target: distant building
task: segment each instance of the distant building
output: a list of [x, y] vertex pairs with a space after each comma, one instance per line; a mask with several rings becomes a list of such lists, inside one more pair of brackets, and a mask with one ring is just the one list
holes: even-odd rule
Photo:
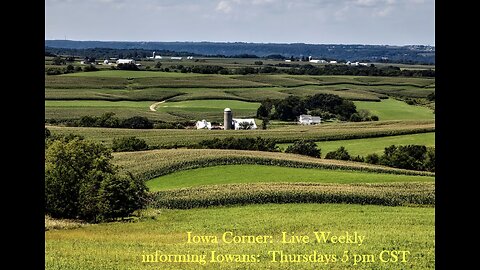
[[250, 129], [257, 129], [257, 126], [253, 118], [251, 119], [244, 119], [234, 118], [232, 119], [233, 123], [234, 129], [237, 130], [241, 129], [241, 125], [244, 123], [246, 123], [250, 124]]
[[289, 59], [286, 59], [285, 62], [293, 62]]
[[333, 60], [328, 63], [332, 64], [337, 64], [337, 61]]
[[318, 63], [321, 61], [319, 60], [312, 59], [310, 60], [309, 61], [309, 62], [314, 63]]
[[207, 122], [204, 118], [203, 120], [199, 121], [196, 122], [196, 125], [195, 125], [197, 129], [207, 129], [211, 130], [212, 128], [211, 122]]
[[169, 59], [174, 60], [182, 60], [182, 57], [172, 57]]
[[105, 60], [104, 59], [103, 64], [108, 65], [110, 63], [109, 60]]
[[317, 116], [307, 115], [300, 115], [299, 118], [299, 124], [305, 125], [309, 125], [320, 124], [321, 122], [321, 117]]
[[135, 60], [131, 59], [119, 59], [115, 62], [118, 64], [133, 64], [131, 63], [135, 64]]
[[188, 60], [192, 60], [193, 58], [193, 56], [188, 56], [187, 58]]
[[157, 55], [153, 58], [156, 59], [163, 59], [163, 57], [158, 55]]

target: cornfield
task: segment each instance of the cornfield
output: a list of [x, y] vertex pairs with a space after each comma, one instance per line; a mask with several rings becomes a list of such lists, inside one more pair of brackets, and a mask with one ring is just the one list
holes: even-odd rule
[[339, 203], [368, 205], [399, 206], [414, 205], [431, 206], [435, 205], [435, 183], [400, 183], [378, 184], [329, 184], [307, 183], [258, 183], [254, 184], [241, 184], [213, 185], [153, 192], [151, 196], [150, 207], [163, 208], [186, 209], [204, 207], [236, 205], [276, 203]]

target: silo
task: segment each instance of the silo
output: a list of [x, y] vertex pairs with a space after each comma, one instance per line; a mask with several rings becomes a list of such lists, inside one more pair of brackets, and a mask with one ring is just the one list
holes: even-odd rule
[[228, 130], [232, 129], [232, 120], [233, 122], [232, 112], [230, 108], [225, 108], [224, 111], [224, 130]]

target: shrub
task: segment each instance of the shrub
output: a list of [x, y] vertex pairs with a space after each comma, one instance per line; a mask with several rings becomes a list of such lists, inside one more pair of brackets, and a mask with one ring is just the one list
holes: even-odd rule
[[325, 159], [329, 159], [344, 160], [351, 160], [351, 157], [347, 150], [342, 146], [337, 149], [338, 150], [332, 151], [326, 154]]
[[83, 67], [83, 71], [86, 72], [98, 71], [99, 69], [94, 66], [95, 65], [89, 64], [91, 65], [85, 65], [87, 66]]
[[384, 153], [379, 162], [383, 165], [399, 168], [417, 170], [423, 170], [423, 164], [425, 159], [425, 155], [427, 151], [426, 146], [420, 145], [414, 145], [398, 146], [392, 145], [384, 149]]
[[291, 153], [310, 156], [320, 158], [321, 154], [321, 149], [318, 149], [314, 141], [300, 140], [294, 142], [293, 145], [288, 146], [286, 150], [284, 151], [287, 153]]
[[145, 141], [145, 140], [137, 138], [133, 136], [132, 137], [114, 138], [113, 141], [112, 146], [112, 150], [115, 152], [136, 151], [148, 150], [150, 148], [149, 147]]
[[380, 156], [378, 154], [374, 153], [372, 154], [370, 154], [365, 157], [365, 161], [366, 163], [375, 164], [379, 164], [380, 158]]
[[153, 124], [148, 118], [140, 116], [133, 116], [135, 117], [128, 118], [122, 121], [122, 122], [121, 126], [125, 128], [140, 129], [151, 129], [153, 128]]
[[45, 139], [49, 138], [51, 135], [51, 131], [47, 128], [45, 126]]
[[135, 180], [132, 175], [126, 176], [119, 173], [118, 168], [111, 164], [112, 154], [104, 145], [75, 138], [68, 141], [58, 140], [53, 141], [46, 149], [45, 156], [45, 212], [55, 218], [71, 218], [94, 222], [130, 215], [134, 210], [144, 206], [147, 193], [147, 188], [142, 181]]

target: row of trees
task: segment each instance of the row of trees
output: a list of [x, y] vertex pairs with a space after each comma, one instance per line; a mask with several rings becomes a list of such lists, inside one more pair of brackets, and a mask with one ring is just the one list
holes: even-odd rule
[[261, 102], [260, 106], [257, 110], [257, 117], [259, 118], [276, 119], [286, 121], [291, 121], [296, 119], [299, 115], [308, 113], [312, 115], [319, 116], [325, 120], [335, 118], [345, 121], [377, 121], [379, 117], [370, 115], [368, 111], [357, 111], [355, 104], [352, 101], [344, 99], [336, 95], [319, 93], [312, 96], [308, 96], [303, 98], [296, 96], [289, 96], [281, 100], [275, 100], [267, 99]]
[[153, 123], [148, 118], [140, 116], [135, 116], [125, 119], [121, 119], [115, 116], [115, 113], [111, 112], [107, 112], [99, 116], [82, 116], [79, 120], [74, 120], [74, 125], [82, 127], [95, 127], [118, 128], [145, 129], [153, 129]]
[[[326, 154], [324, 159], [332, 159], [348, 161], [364, 162], [369, 163], [404, 169], [427, 171], [435, 172], [435, 148], [422, 145], [412, 145], [398, 146], [392, 145], [385, 148], [382, 155], [375, 154], [370, 154], [365, 157], [359, 156], [351, 156], [346, 149], [342, 146], [337, 149]], [[321, 149], [318, 148], [315, 142], [306, 140], [297, 140], [284, 151], [287, 153], [291, 153], [309, 156], [319, 158], [321, 157]]]
[[242, 150], [265, 151], [275, 152], [279, 151], [275, 141], [271, 139], [265, 139], [260, 137], [254, 138], [241, 138], [230, 137], [222, 139], [216, 138], [209, 140], [204, 140], [198, 143], [200, 148], [215, 149], [231, 149]]

